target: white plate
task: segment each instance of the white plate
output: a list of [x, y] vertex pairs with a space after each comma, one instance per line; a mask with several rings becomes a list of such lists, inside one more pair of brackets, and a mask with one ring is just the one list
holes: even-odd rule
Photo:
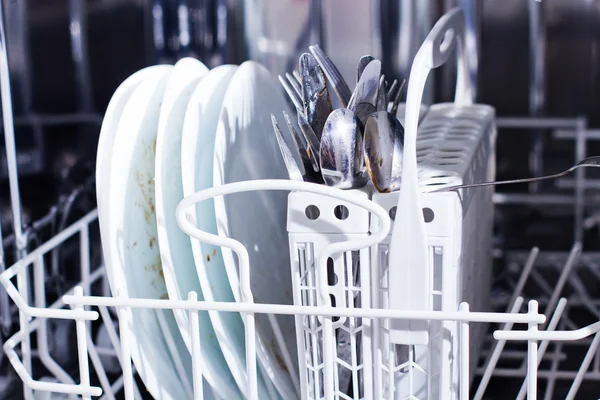
[[[168, 298], [162, 272], [157, 240], [156, 220], [154, 212], [154, 160], [158, 119], [165, 86], [171, 74], [172, 68], [159, 75], [147, 78], [134, 90], [122, 113], [114, 140], [109, 180], [105, 190], [109, 192], [107, 221], [103, 246], [109, 248], [106, 264], [110, 279], [112, 293], [134, 298]], [[123, 328], [122, 334], [126, 333], [130, 341], [131, 356], [138, 372], [148, 390], [155, 399], [174, 400], [191, 398], [191, 359], [180, 335], [171, 310], [127, 309], [125, 312], [129, 322]]]
[[[106, 234], [103, 232], [107, 224], [106, 216], [109, 215], [108, 208], [108, 200], [110, 196], [109, 184], [113, 146], [118, 124], [125, 106], [134, 90], [147, 78], [158, 78], [173, 67], [169, 65], [158, 65], [145, 68], [133, 74], [124, 81], [117, 89], [112, 96], [103, 119], [97, 149], [96, 172], [96, 186], [98, 215], [101, 237], [104, 240]], [[104, 260], [109, 259], [109, 246], [103, 246], [103, 250]], [[109, 281], [112, 274], [108, 274]]]
[[[271, 124], [271, 112], [281, 119], [283, 109], [292, 114], [276, 79], [262, 65], [249, 60], [238, 68], [226, 92], [216, 133], [213, 178], [214, 186], [240, 181], [263, 179], [289, 179]], [[251, 288], [255, 302], [273, 304], [293, 304], [286, 215], [288, 193], [276, 191], [259, 191], [214, 198], [218, 234], [240, 241], [248, 249], [250, 264]], [[258, 357], [270, 378], [283, 398], [290, 399], [298, 396], [298, 378], [295, 372], [293, 381], [286, 365], [284, 353], [277, 347], [277, 341], [268, 316], [259, 313], [256, 317]], [[293, 316], [276, 316], [292, 365], [290, 371], [297, 371], [296, 333]], [[231, 288], [238, 302], [240, 293], [237, 258], [231, 250], [224, 248], [222, 253]]]
[[[188, 104], [184, 123], [181, 146], [181, 167], [184, 197], [212, 186], [212, 175], [215, 134], [223, 99], [230, 81], [238, 67], [233, 65], [224, 65], [215, 68], [198, 84]], [[191, 238], [187, 241], [191, 244], [196, 268], [194, 281], [200, 285], [204, 298], [209, 301], [220, 301], [231, 302], [235, 301], [225, 270], [220, 248]], [[247, 382], [244, 325], [238, 313], [210, 312], [210, 317], [223, 353], [233, 376], [243, 393], [247, 393]], [[212, 200], [198, 203], [196, 208], [191, 210], [199, 228], [217, 234], [214, 206]], [[267, 389], [263, 378], [259, 375], [259, 393], [266, 398]]]
[[[184, 58], [175, 65], [166, 89], [159, 117], [155, 162], [155, 177], [156, 213], [159, 249], [169, 299], [176, 300], [186, 299], [189, 292], [194, 290], [198, 295], [198, 300], [203, 300], [202, 294], [195, 268], [189, 237], [179, 228], [175, 216], [176, 207], [183, 198], [181, 157], [182, 132], [186, 108], [191, 96], [199, 81], [209, 72], [204, 64], [192, 58]], [[204, 377], [220, 397], [233, 400], [242, 398], [225, 360], [208, 314], [204, 312], [199, 314], [200, 341], [202, 354], [201, 365]], [[175, 318], [187, 348], [191, 352], [191, 335], [188, 314], [186, 310], [174, 310]]]

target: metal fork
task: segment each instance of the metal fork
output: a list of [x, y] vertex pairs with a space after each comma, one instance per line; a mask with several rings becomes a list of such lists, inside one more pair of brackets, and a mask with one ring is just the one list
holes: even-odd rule
[[[286, 73], [287, 80], [280, 76], [278, 78], [295, 107], [297, 112], [298, 124], [305, 140], [300, 140], [296, 145], [305, 144], [305, 146], [299, 146], [297, 150], [301, 152], [304, 150], [308, 153], [313, 163], [313, 167], [317, 172], [320, 171], [319, 164], [319, 156], [320, 142], [316, 134], [311, 126], [308, 122], [305, 112], [301, 86], [296, 75], [296, 71], [294, 71], [294, 76]], [[288, 127], [293, 125], [288, 124]]]
[[[275, 116], [271, 113], [271, 118], [275, 135], [287, 169], [290, 180], [311, 182], [318, 183], [322, 183], [322, 178], [318, 168], [318, 163], [316, 159], [306, 147], [310, 148], [310, 145], [306, 143], [304, 138], [300, 135], [294, 127], [288, 114], [284, 111], [284, 118], [295, 145], [294, 150], [290, 149], [283, 136], [281, 129]], [[302, 163], [299, 165], [296, 160], [295, 155], [299, 157]]]
[[352, 94], [352, 93], [343, 77], [335, 65], [318, 45], [313, 45], [308, 47], [309, 49], [322, 69], [324, 73], [341, 102], [343, 107], [347, 107]]

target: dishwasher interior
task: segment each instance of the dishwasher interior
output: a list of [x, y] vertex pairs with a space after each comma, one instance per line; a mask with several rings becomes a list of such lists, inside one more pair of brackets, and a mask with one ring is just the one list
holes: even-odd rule
[[[195, 57], [210, 68], [252, 60], [262, 63], [275, 75], [287, 72], [312, 43], [321, 45], [348, 81], [355, 81], [355, 60], [368, 53], [379, 59], [387, 77], [408, 79], [413, 58], [435, 21], [452, 7], [464, 7], [466, 25], [465, 45], [469, 58], [468, 72], [477, 102], [494, 106], [497, 115], [496, 180], [504, 180], [560, 173], [584, 158], [600, 153], [600, 116], [600, 2], [585, 0], [167, 0], [3, 0], [2, 4], [5, 37], [0, 40], [7, 48], [10, 77], [2, 76], [1, 85], [8, 88], [10, 98], [2, 97], [3, 124], [0, 157], [0, 272], [7, 269], [96, 209], [95, 164], [99, 134], [107, 104], [118, 85], [132, 73], [148, 65], [171, 64], [184, 57]], [[494, 188], [493, 278], [490, 311], [509, 312], [518, 294], [527, 300], [536, 299], [549, 320], [562, 296], [569, 300], [554, 330], [571, 331], [600, 322], [600, 170], [583, 167], [559, 179]], [[600, 335], [590, 333], [578, 341], [543, 341], [537, 379], [538, 395], [548, 399], [600, 397]], [[471, 386], [471, 398], [488, 399], [523, 398], [527, 342], [503, 341], [501, 349], [491, 334], [485, 340]], [[42, 334], [32, 335], [28, 370], [37, 381], [61, 382], [61, 370], [78, 377], [76, 328], [73, 320], [48, 319]], [[44, 292], [31, 291], [30, 305], [50, 305], [90, 274], [81, 269], [82, 246], [78, 239], [68, 238], [47, 253]], [[455, 89], [456, 65], [450, 63], [434, 71], [426, 87], [422, 101], [428, 105], [451, 100]], [[110, 329], [95, 323], [90, 331], [106, 375], [116, 380], [122, 373], [115, 350], [110, 345]], [[25, 399], [21, 374], [12, 365], [8, 354], [0, 350], [0, 399]], [[19, 309], [0, 286], [0, 342], [6, 343], [21, 326]], [[89, 223], [89, 269], [99, 277], [103, 261], [98, 223]], [[98, 278], [91, 285], [90, 291], [110, 297], [106, 281]], [[14, 145], [3, 135], [9, 123], [14, 126]], [[26, 358], [20, 347], [14, 345], [16, 357]], [[477, 390], [483, 379], [487, 388], [484, 395]], [[35, 398], [69, 398], [47, 396], [42, 390]], [[115, 398], [124, 398], [121, 390], [115, 390]], [[487, 368], [492, 358], [496, 368]]]

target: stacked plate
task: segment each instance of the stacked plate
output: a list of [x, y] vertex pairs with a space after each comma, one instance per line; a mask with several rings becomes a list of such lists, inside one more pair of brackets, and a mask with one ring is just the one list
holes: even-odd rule
[[[233, 253], [192, 239], [181, 231], [176, 222], [175, 209], [184, 196], [209, 187], [237, 181], [260, 179], [287, 179], [287, 172], [272, 130], [270, 115], [289, 109], [275, 77], [259, 64], [249, 61], [239, 66], [225, 65], [209, 70], [199, 61], [187, 57], [174, 65], [152, 66], [137, 72], [123, 82], [111, 98], [103, 123], [97, 153], [97, 200], [105, 263], [113, 297], [184, 300], [194, 290], [200, 301], [240, 301], [237, 259]], [[286, 224], [287, 193], [278, 192], [253, 192], [198, 203], [194, 216], [199, 229], [239, 240], [249, 250], [253, 296], [257, 303], [293, 304]], [[192, 399], [191, 336], [189, 314], [181, 310], [127, 309], [122, 311], [129, 323], [121, 328], [128, 339], [134, 365], [147, 390], [155, 399]], [[239, 313], [202, 312], [199, 321], [202, 371], [205, 381], [205, 398], [242, 399], [247, 390], [244, 324]], [[256, 316], [259, 388], [260, 399], [298, 399], [296, 335], [293, 316]]]

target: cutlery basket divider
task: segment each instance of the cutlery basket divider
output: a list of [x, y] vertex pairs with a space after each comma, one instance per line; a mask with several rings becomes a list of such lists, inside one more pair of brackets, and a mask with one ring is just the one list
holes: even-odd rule
[[[369, 237], [370, 214], [366, 209], [326, 196], [302, 192], [291, 192], [288, 198], [288, 229], [294, 304], [309, 306], [321, 305], [317, 282], [317, 261], [320, 251], [328, 244]], [[295, 315], [302, 399], [321, 399], [324, 395], [324, 364], [334, 361], [334, 391], [337, 395], [348, 392], [349, 384], [354, 398], [373, 398], [373, 380], [371, 342], [371, 321], [366, 318], [343, 317], [333, 318], [335, 354], [328, 358], [323, 353], [323, 331], [320, 317], [313, 315]], [[370, 248], [341, 253], [329, 258], [327, 263], [328, 283], [328, 293], [333, 306], [348, 308], [361, 307], [369, 308], [371, 300], [370, 265]], [[355, 195], [368, 199], [368, 193], [353, 189]]]

